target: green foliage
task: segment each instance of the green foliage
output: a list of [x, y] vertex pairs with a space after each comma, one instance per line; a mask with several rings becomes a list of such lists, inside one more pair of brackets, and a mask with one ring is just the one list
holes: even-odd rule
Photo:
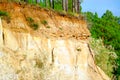
[[47, 28], [52, 28], [47, 24], [49, 23], [45, 20], [42, 20], [41, 23]]
[[63, 28], [61, 27], [58, 28], [61, 30], [63, 30]]
[[119, 46], [120, 42], [120, 27], [119, 20], [120, 22], [120, 17], [113, 16], [112, 12], [108, 10], [107, 9], [106, 14], [105, 12], [101, 18], [98, 17], [97, 13], [94, 14], [90, 12], [84, 13], [86, 16], [87, 21], [90, 23], [93, 23], [89, 26], [92, 26], [90, 27], [90, 31], [92, 35], [92, 37], [93, 37], [97, 39], [101, 38], [103, 41], [103, 42], [108, 49], [110, 49], [107, 47], [111, 45], [115, 50], [115, 52], [118, 57], [115, 61], [117, 62], [115, 63], [117, 67], [114, 68], [114, 70], [113, 74], [117, 77], [119, 77], [120, 75], [120, 71], [119, 73], [120, 69], [120, 44]]
[[32, 23], [31, 26], [32, 29], [37, 30], [39, 26], [38, 25], [37, 23]]
[[107, 10], [106, 13], [103, 14], [102, 18], [105, 20], [113, 21], [114, 17], [111, 11]]
[[2, 17], [5, 21], [6, 19], [7, 24], [8, 22], [9, 24], [11, 19], [9, 13], [5, 11], [1, 11], [0, 9], [0, 17]]
[[43, 25], [47, 25], [48, 23], [46, 20], [42, 20], [41, 22]]
[[34, 20], [30, 17], [28, 17], [25, 19], [29, 22], [34, 22]]
[[71, 12], [72, 12], [72, 1], [74, 0], [69, 0], [68, 3], [68, 11]]
[[0, 17], [3, 16], [8, 16], [8, 13], [5, 11], [1, 11], [0, 9]]
[[46, 28], [52, 28], [50, 26], [46, 26]]
[[[40, 7], [47, 8], [53, 8], [53, 7], [50, 6], [50, 1], [52, 0], [8, 0], [8, 2], [14, 2], [27, 3], [34, 5], [38, 4]], [[63, 11], [63, 9], [62, 0], [54, 0], [52, 4], [54, 5], [54, 6], [54, 10], [59, 11]], [[73, 6], [73, 1], [75, 0], [68, 0], [68, 11], [66, 12], [73, 12], [72, 8]], [[78, 0], [80, 1], [80, 5], [83, 1], [83, 0]], [[79, 6], [80, 9], [80, 13], [82, 8], [81, 6], [81, 4], [80, 7]], [[4, 2], [4, 1], [3, 0], [3, 2]], [[77, 4], [76, 3], [76, 5], [77, 5]]]
[[91, 38], [90, 41], [90, 45], [93, 51], [94, 51], [95, 57], [95, 61], [98, 66], [110, 77], [114, 76], [113, 75], [112, 73], [114, 70], [113, 71], [115, 64], [115, 60], [117, 57], [117, 56], [114, 51], [114, 50], [110, 45], [108, 50], [104, 45], [102, 40], [100, 39], [96, 40], [98, 39]]
[[33, 18], [29, 17], [26, 18], [26, 19], [28, 22], [30, 26], [33, 30], [37, 30], [39, 27], [40, 26], [36, 23], [35, 23]]
[[55, 0], [55, 5], [54, 9], [58, 11], [62, 11], [62, 0]]

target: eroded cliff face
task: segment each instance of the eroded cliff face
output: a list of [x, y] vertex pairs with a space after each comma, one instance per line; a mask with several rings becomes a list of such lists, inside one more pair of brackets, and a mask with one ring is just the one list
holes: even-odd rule
[[[94, 63], [94, 55], [90, 47], [89, 46], [89, 38], [90, 34], [87, 28], [86, 22], [82, 19], [79, 19], [63, 15], [56, 13], [54, 13], [48, 10], [39, 9], [38, 7], [32, 7], [29, 5], [27, 6], [19, 4], [12, 3], [8, 4], [4, 3], [0, 3], [0, 9], [8, 11], [11, 15], [11, 19], [9, 23], [5, 20], [0, 18], [0, 80], [110, 80], [104, 72]], [[40, 27], [37, 31], [32, 30], [26, 20], [26, 16], [31, 17], [33, 17], [36, 23], [37, 22], [38, 23]], [[39, 23], [43, 20], [47, 20], [47, 22], [50, 27], [50, 29], [46, 28], [46, 25]]]

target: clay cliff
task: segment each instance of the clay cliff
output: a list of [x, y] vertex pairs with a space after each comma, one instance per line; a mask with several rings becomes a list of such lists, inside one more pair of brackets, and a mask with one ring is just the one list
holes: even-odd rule
[[[87, 25], [83, 17], [79, 16], [80, 17], [75, 17], [61, 13], [56, 12], [52, 10], [49, 10], [41, 8], [37, 6], [23, 4], [17, 3], [0, 3], [0, 9], [1, 11], [5, 11], [9, 13], [9, 18], [3, 17], [0, 18], [0, 80], [110, 80], [108, 76], [94, 63], [94, 54], [89, 45], [89, 41], [90, 33], [88, 29], [87, 30]], [[34, 23], [38, 26], [37, 30], [32, 29], [30, 26], [31, 23]], [[28, 19], [31, 19], [31, 22], [28, 21]]]

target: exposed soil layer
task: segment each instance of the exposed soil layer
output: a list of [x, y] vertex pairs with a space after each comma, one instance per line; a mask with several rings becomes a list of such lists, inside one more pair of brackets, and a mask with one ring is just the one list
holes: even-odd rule
[[[87, 30], [87, 25], [85, 21], [82, 16], [76, 17], [69, 15], [61, 13], [55, 12], [56, 11], [40, 8], [39, 6], [29, 5], [17, 3], [0, 3], [0, 10], [8, 12], [9, 16], [9, 19], [7, 18], [4, 19], [3, 23], [4, 23], [3, 27], [5, 28], [9, 28], [13, 30], [13, 31], [24, 32], [28, 32], [32, 34], [32, 35], [44, 37], [51, 38], [60, 38], [67, 39], [71, 38], [80, 40], [87, 39], [90, 35], [88, 28]], [[31, 23], [36, 24], [37, 24], [39, 28], [36, 30], [31, 29]], [[28, 23], [27, 18], [29, 18], [33, 19], [34, 22], [29, 22]]]

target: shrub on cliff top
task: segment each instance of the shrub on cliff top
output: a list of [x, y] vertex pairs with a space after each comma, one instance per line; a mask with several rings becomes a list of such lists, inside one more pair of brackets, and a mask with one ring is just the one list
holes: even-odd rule
[[28, 17], [25, 19], [29, 22], [34, 22], [33, 18], [29, 17]]
[[46, 20], [42, 20], [41, 22], [43, 25], [47, 25], [48, 23]]
[[37, 30], [39, 26], [37, 25], [39, 24], [33, 23], [32, 22], [31, 27], [32, 29]]
[[39, 27], [40, 26], [36, 23], [35, 23], [33, 18], [29, 17], [27, 17], [26, 20], [28, 21], [29, 25], [32, 29], [37, 30]]
[[4, 19], [4, 21], [5, 19], [7, 23], [10, 23], [11, 18], [10, 17], [9, 13], [5, 11], [1, 11], [0, 9], [0, 17]]
[[0, 9], [0, 17], [3, 16], [8, 16], [8, 13], [5, 11], [1, 11]]

